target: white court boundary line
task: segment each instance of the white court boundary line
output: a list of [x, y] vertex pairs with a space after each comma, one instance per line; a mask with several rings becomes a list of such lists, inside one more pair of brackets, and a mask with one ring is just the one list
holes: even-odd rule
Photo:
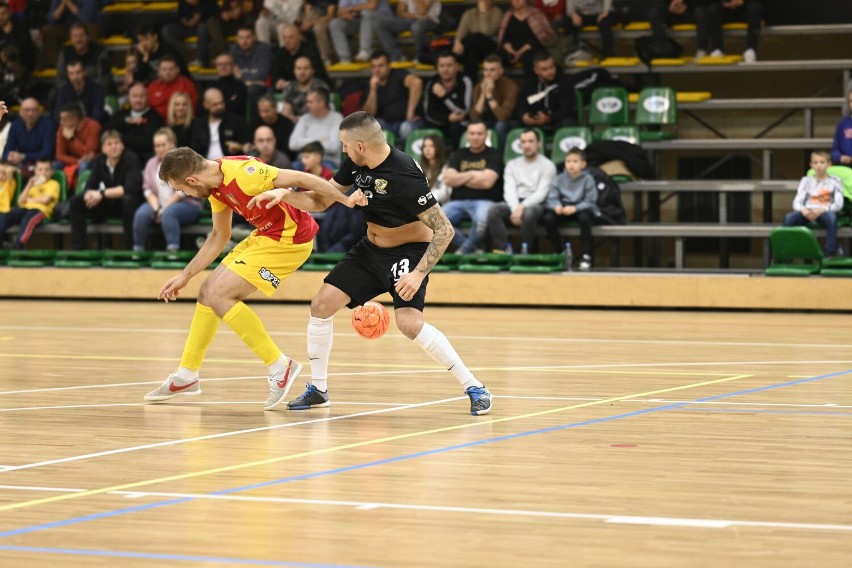
[[[631, 524], [693, 528], [712, 528], [716, 529], [734, 527], [816, 530], [823, 531], [852, 531], [852, 525], [844, 524], [809, 523], [696, 518], [682, 517], [639, 516], [635, 515], [580, 513], [532, 510], [461, 507], [373, 502], [272, 497], [256, 497], [240, 495], [225, 495], [139, 491], [112, 491], [107, 494], [122, 495], [130, 499], [138, 499], [148, 497], [175, 499], [187, 498], [220, 501], [273, 503], [344, 507], [359, 510], [369, 510], [384, 509], [448, 513], [529, 517], [586, 520], [595, 520], [613, 524]], [[58, 488], [28, 486], [0, 485], [0, 489], [27, 491], [65, 492], [74, 493], [88, 491], [84, 489]]]

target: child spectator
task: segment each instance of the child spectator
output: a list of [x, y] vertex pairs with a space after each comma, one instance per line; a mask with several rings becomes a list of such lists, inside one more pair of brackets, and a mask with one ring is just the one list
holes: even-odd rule
[[[13, 165], [6, 161], [0, 161], [0, 217], [8, 213], [11, 207], [11, 203], [17, 188], [15, 174], [18, 170]], [[4, 236], [0, 233], [0, 241]]]
[[37, 225], [52, 215], [53, 210], [60, 198], [60, 184], [55, 180], [51, 179], [54, 173], [50, 159], [38, 159], [35, 166], [35, 172], [19, 196], [17, 203], [18, 207], [11, 209], [8, 213], [0, 214], [0, 235], [5, 236], [6, 229], [11, 225], [20, 224], [19, 232], [11, 246], [15, 249], [23, 249]]
[[815, 176], [805, 176], [801, 179], [793, 203], [794, 211], [786, 215], [783, 222], [784, 226], [806, 225], [810, 223], [818, 223], [825, 227], [825, 257], [830, 258], [836, 256], [838, 252], [837, 241], [837, 224], [836, 215], [843, 207], [842, 185], [839, 179], [827, 175], [827, 169], [831, 164], [830, 154], [825, 151], [813, 151], [811, 155], [810, 167], [815, 171]]
[[323, 164], [324, 149], [321, 143], [317, 142], [311, 142], [303, 147], [300, 154], [303, 171], [323, 178], [329, 180], [333, 177], [334, 173], [330, 168]]

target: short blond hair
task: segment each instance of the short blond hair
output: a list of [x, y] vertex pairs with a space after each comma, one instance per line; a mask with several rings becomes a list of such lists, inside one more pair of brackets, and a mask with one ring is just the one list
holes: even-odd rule
[[168, 151], [165, 155], [161, 164], [159, 172], [159, 178], [164, 181], [169, 182], [176, 180], [183, 182], [188, 176], [199, 174], [203, 171], [205, 158], [190, 148], [186, 147], [181, 147]]

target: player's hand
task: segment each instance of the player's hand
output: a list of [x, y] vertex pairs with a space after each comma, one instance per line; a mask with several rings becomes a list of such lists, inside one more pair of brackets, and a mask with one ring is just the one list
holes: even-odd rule
[[421, 287], [425, 275], [415, 270], [414, 272], [410, 272], [403, 275], [397, 280], [394, 287], [398, 295], [405, 301], [410, 301]]
[[368, 200], [365, 194], [359, 189], [357, 189], [348, 197], [346, 203], [347, 207], [352, 208], [356, 206], [368, 206]]
[[159, 292], [158, 299], [162, 300], [166, 303], [177, 300], [181, 289], [186, 286], [189, 280], [183, 273], [182, 273], [167, 281], [163, 286]]
[[276, 188], [254, 196], [248, 203], [247, 206], [250, 209], [261, 205], [261, 203], [266, 202], [265, 208], [269, 209], [281, 203], [285, 194], [290, 189], [282, 188]]

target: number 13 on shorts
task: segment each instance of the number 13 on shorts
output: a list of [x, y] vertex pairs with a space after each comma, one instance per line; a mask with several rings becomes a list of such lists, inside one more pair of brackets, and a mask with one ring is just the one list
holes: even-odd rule
[[391, 269], [391, 275], [394, 283], [398, 281], [401, 276], [410, 272], [410, 263], [409, 259], [403, 259], [393, 265]]

